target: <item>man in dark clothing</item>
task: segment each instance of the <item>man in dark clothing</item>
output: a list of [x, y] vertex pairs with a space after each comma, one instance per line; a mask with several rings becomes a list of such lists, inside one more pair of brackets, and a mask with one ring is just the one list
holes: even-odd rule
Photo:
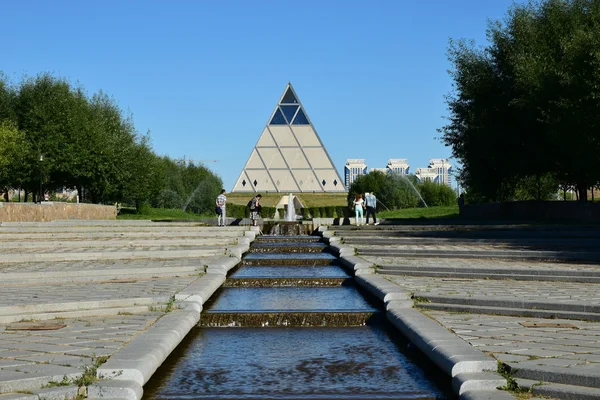
[[372, 215], [373, 219], [374, 225], [378, 225], [376, 218], [376, 204], [377, 200], [375, 195], [373, 191], [370, 192], [365, 194], [366, 216], [366, 223], [368, 226], [369, 222], [369, 216]]
[[252, 221], [252, 226], [257, 226], [257, 222], [260, 216], [260, 213], [262, 209], [262, 206], [260, 205], [260, 201], [262, 197], [259, 193], [250, 201], [249, 205], [250, 211], [250, 217]]

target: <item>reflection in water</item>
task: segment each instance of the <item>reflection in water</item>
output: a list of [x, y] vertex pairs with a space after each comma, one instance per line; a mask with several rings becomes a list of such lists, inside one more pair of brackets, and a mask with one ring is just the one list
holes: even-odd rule
[[375, 310], [354, 287], [321, 288], [293, 287], [257, 288], [246, 288], [236, 287], [234, 288], [223, 288], [216, 302], [208, 307], [206, 310], [215, 311], [341, 311], [345, 310], [366, 311]]
[[425, 373], [398, 349], [398, 345], [379, 327], [367, 326], [358, 328], [276, 328], [272, 329], [250, 328], [239, 329], [215, 328], [197, 329], [183, 356], [176, 365], [163, 368], [160, 374], [163, 378], [147, 388], [144, 398], [153, 399], [198, 399], [291, 398], [351, 398], [442, 399], [447, 398]]

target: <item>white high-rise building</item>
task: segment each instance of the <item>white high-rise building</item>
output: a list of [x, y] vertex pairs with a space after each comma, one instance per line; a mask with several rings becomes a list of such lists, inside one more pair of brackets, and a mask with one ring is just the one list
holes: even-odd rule
[[431, 181], [436, 183], [445, 184], [452, 188], [451, 172], [452, 174], [452, 166], [447, 158], [445, 159], [431, 159], [428, 168], [417, 168], [415, 174], [419, 182]]
[[358, 176], [365, 175], [367, 174], [367, 164], [365, 163], [365, 159], [347, 159], [346, 164], [344, 168], [344, 179], [346, 190], [349, 190], [350, 186]]
[[409, 174], [409, 171], [410, 167], [407, 161], [407, 159], [389, 159], [387, 165], [387, 170], [391, 173], [395, 173], [399, 174], [403, 176]]

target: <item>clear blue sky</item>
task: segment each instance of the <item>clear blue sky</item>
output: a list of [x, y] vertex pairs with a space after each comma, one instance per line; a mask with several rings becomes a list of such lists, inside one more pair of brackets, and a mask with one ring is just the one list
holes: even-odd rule
[[451, 89], [446, 52], [449, 38], [470, 38], [484, 45], [487, 19], [502, 19], [513, 0], [479, 0], [299, 1], [241, 0], [219, 1], [44, 1], [4, 1], [1, 8], [0, 41], [0, 70], [16, 81], [27, 75], [49, 72], [85, 86], [90, 95], [100, 89], [113, 96], [124, 110], [133, 113], [136, 128], [141, 132], [150, 131], [154, 151], [176, 158], [185, 157], [197, 160], [221, 160], [205, 164], [222, 177], [227, 191], [232, 188], [288, 81], [291, 82], [341, 175], [346, 158], [365, 158], [369, 167], [384, 167], [389, 158], [408, 158], [412, 170], [427, 166], [430, 158], [450, 157], [450, 151], [436, 138], [447, 114], [443, 96]]

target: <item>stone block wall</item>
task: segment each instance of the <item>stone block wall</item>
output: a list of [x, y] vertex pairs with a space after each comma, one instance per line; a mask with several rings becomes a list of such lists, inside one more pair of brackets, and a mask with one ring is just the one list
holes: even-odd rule
[[115, 206], [75, 203], [53, 202], [43, 202], [42, 204], [30, 203], [22, 203], [0, 202], [0, 222], [47, 222], [55, 220], [70, 220], [74, 219], [85, 220], [99, 220], [116, 219], [117, 214], [117, 210]]

